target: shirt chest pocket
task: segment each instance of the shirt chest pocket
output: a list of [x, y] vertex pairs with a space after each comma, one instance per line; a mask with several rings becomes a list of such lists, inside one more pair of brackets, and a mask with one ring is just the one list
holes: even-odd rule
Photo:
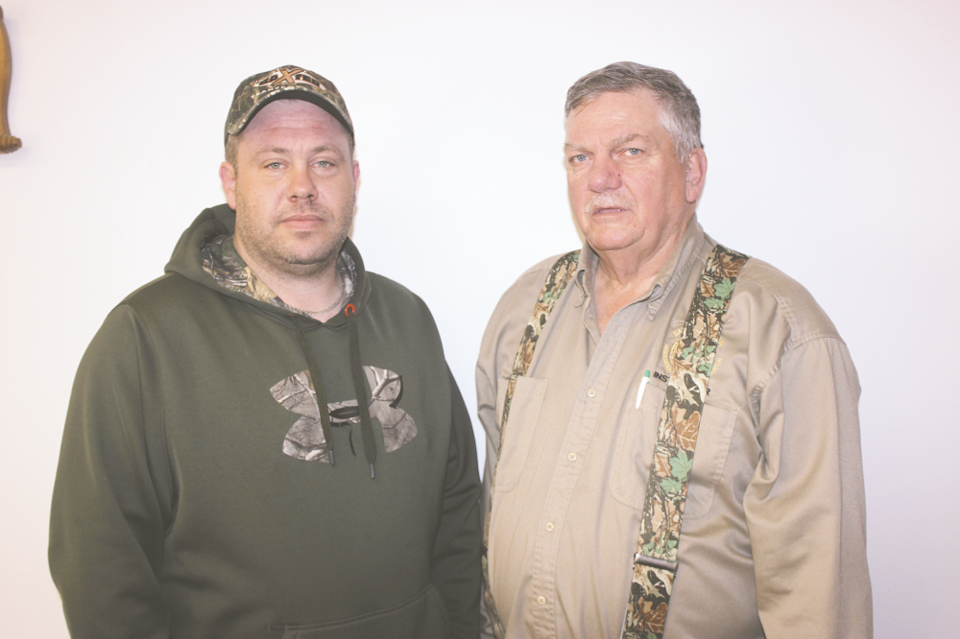
[[[642, 509], [666, 390], [650, 383], [646, 388], [639, 410], [629, 405], [623, 413], [617, 435], [617, 442], [610, 486], [613, 499], [638, 510]], [[701, 419], [684, 513], [685, 518], [699, 517], [709, 512], [727, 457], [737, 412], [705, 404]]]
[[[501, 423], [501, 436], [500, 457], [496, 467], [494, 482], [494, 492], [509, 491], [516, 487], [520, 480], [525, 466], [529, 464], [528, 458], [538, 424], [539, 416], [546, 392], [548, 380], [523, 376], [518, 378], [511, 403], [506, 428]], [[501, 379], [498, 385], [497, 415], [502, 416], [508, 380]]]

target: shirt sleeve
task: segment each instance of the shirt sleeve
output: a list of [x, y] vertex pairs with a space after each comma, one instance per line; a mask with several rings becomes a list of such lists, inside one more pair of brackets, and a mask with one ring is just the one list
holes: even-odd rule
[[482, 543], [479, 510], [480, 487], [477, 454], [470, 417], [453, 377], [448, 373], [452, 397], [452, 428], [441, 522], [434, 547], [433, 580], [443, 596], [453, 631], [452, 637], [459, 639], [475, 639], [477, 635], [481, 589], [480, 551]]
[[865, 529], [865, 506], [857, 406], [860, 390], [856, 372], [845, 345], [836, 337], [814, 337], [784, 352], [779, 367], [753, 396], [763, 457], [744, 494], [744, 505], [753, 553], [759, 614], [767, 639], [827, 638], [857, 639], [872, 637], [872, 597], [866, 558]]
[[[152, 376], [149, 344], [132, 310], [121, 305], [111, 313], [85, 353], [76, 378], [66, 420], [52, 502], [49, 559], [52, 576], [61, 596], [67, 624], [73, 639], [116, 637], [161, 639], [169, 636], [169, 612], [156, 577], [162, 556], [164, 527], [170, 523], [172, 489], [161, 436], [147, 432], [159, 423], [159, 380]], [[147, 399], [145, 387], [155, 399]]]

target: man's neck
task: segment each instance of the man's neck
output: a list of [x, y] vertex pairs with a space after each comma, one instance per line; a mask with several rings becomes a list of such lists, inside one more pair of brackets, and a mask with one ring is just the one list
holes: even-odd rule
[[301, 272], [293, 270], [289, 272], [279, 271], [252, 258], [241, 246], [237, 246], [237, 251], [256, 276], [287, 305], [308, 315], [314, 319], [324, 322], [337, 315], [343, 306], [345, 283], [340, 275], [336, 259], [329, 263], [321, 266], [314, 266]]
[[679, 250], [686, 232], [687, 225], [679, 233], [650, 252], [644, 255], [630, 250], [604, 251], [595, 251], [598, 256], [598, 263], [593, 282], [593, 291], [596, 307], [598, 326], [601, 333], [617, 311], [650, 293], [663, 268], [670, 260], [675, 251]]

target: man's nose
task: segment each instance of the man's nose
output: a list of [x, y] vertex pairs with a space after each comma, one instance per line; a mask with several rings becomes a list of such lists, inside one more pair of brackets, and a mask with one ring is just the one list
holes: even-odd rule
[[621, 184], [620, 167], [613, 159], [604, 155], [598, 155], [593, 161], [589, 169], [588, 180], [588, 187], [595, 192], [602, 192], [619, 188]]
[[308, 166], [295, 165], [291, 170], [289, 177], [289, 198], [296, 199], [311, 200], [316, 198], [317, 191], [313, 176]]

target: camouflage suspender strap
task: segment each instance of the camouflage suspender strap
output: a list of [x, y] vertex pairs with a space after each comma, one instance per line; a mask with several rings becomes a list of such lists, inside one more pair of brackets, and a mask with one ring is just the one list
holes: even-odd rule
[[664, 401], [642, 514], [629, 601], [625, 615], [622, 639], [661, 639], [665, 629], [669, 602], [678, 565], [678, 547], [688, 485], [708, 383], [712, 373], [725, 317], [739, 273], [748, 258], [717, 244], [708, 258], [686, 317]]
[[490, 516], [492, 511], [493, 489], [495, 482], [496, 470], [503, 444], [507, 421], [517, 379], [525, 375], [530, 365], [538, 338], [556, 302], [577, 270], [580, 251], [573, 251], [562, 256], [550, 269], [535, 305], [532, 315], [524, 331], [515, 359], [512, 371], [507, 383], [507, 387], [500, 424], [500, 435], [495, 464], [491, 479], [485, 525], [483, 556], [482, 564], [485, 584], [484, 599], [488, 614], [497, 636], [502, 637], [506, 634], [494, 601], [490, 586], [487, 553], [489, 541]]

